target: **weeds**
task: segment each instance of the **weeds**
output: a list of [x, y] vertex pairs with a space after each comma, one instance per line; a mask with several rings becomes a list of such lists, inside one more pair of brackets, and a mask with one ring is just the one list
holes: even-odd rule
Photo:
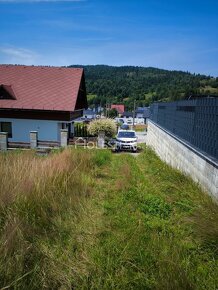
[[151, 150], [147, 149], [136, 158], [126, 154], [112, 155], [108, 150], [72, 150], [68, 149], [45, 157], [37, 157], [31, 152], [15, 152], [0, 155], [0, 289], [108, 289], [193, 290], [217, 290], [218, 281], [217, 246], [218, 242], [217, 233], [217, 205], [188, 178], [159, 160]]
[[196, 209], [192, 215], [191, 220], [193, 223], [196, 236], [199, 237], [202, 241], [203, 245], [212, 249], [216, 256], [218, 256], [218, 204], [211, 199], [206, 199], [208, 200], [204, 200], [202, 204], [198, 207]]
[[73, 252], [63, 250], [66, 245], [74, 245], [73, 227], [68, 223], [67, 219], [73, 219], [79, 214], [80, 208], [80, 204], [85, 197], [91, 195], [93, 182], [90, 175], [91, 163], [91, 156], [78, 151], [77, 153], [69, 150], [65, 150], [59, 154], [55, 154], [45, 158], [35, 157], [32, 152], [1, 155], [0, 172], [1, 177], [0, 194], [0, 214], [1, 230], [0, 265], [0, 275], [1, 287], [6, 287], [12, 285], [17, 289], [39, 289], [46, 288], [57, 289], [60, 285], [70, 288], [73, 263]]

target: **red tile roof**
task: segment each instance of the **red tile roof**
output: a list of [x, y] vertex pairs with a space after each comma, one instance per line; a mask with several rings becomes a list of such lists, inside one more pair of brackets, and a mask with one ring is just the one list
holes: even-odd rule
[[0, 99], [0, 108], [26, 109], [43, 110], [70, 111], [74, 111], [83, 74], [83, 69], [79, 68], [62, 68], [54, 67], [32, 66], [10, 65], [0, 65], [0, 86], [3, 86], [15, 99]]
[[119, 114], [120, 114], [124, 113], [125, 109], [124, 105], [122, 104], [112, 104], [111, 107], [111, 109], [116, 109]]

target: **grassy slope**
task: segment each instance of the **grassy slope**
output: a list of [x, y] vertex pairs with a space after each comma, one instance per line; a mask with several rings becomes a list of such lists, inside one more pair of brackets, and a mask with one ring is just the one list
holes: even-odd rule
[[[217, 206], [190, 180], [161, 162], [150, 150], [146, 149], [138, 158], [126, 154], [114, 155], [107, 151], [66, 151], [43, 159], [34, 157], [30, 154], [7, 156], [0, 156], [0, 176], [3, 181], [0, 186], [1, 208], [1, 253], [0, 279], [2, 287], [12, 284], [13, 289], [60, 289], [96, 289], [206, 289], [217, 290], [218, 280], [217, 249], [218, 236], [217, 221]], [[12, 175], [11, 185], [7, 185], [8, 172], [16, 169], [21, 175]], [[29, 181], [24, 178], [30, 175]], [[19, 186], [13, 188], [18, 181]]]

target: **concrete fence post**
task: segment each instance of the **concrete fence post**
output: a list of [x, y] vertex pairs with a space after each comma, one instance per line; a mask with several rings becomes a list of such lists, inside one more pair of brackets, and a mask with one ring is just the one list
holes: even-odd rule
[[101, 131], [100, 131], [98, 135], [98, 141], [97, 139], [98, 148], [99, 148], [103, 149], [105, 145], [105, 132]]
[[6, 132], [0, 132], [0, 150], [7, 150], [8, 146], [8, 133]]
[[68, 144], [68, 130], [66, 129], [61, 129], [61, 147], [66, 147]]
[[38, 142], [38, 132], [36, 131], [30, 131], [30, 148], [33, 149], [37, 148]]

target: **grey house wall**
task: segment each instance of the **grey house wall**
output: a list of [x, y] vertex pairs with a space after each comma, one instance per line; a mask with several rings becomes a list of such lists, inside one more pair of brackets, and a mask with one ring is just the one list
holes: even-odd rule
[[147, 141], [147, 145], [153, 148], [161, 159], [169, 164], [173, 167], [179, 170], [188, 175], [196, 182], [206, 191], [217, 199], [218, 199], [218, 163], [212, 159], [208, 156], [196, 149], [188, 143], [179, 138], [175, 135], [166, 130], [150, 120], [148, 122]]

